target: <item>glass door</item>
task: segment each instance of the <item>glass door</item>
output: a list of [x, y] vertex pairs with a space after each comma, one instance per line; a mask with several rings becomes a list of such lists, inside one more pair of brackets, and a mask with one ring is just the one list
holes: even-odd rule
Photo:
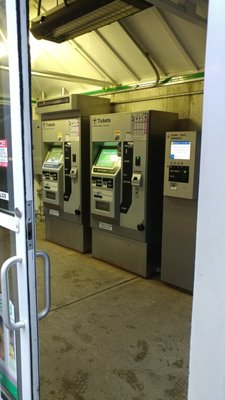
[[[30, 78], [28, 48], [28, 2], [24, 0], [0, 0], [0, 255], [1, 277], [0, 306], [0, 399], [39, 400], [39, 370], [38, 347], [38, 318], [42, 318], [47, 314], [50, 305], [49, 286], [49, 261], [47, 255], [42, 252], [35, 252], [34, 218], [33, 201], [32, 153], [31, 136], [31, 111]], [[38, 315], [37, 308], [35, 262], [36, 256], [44, 258], [45, 268], [45, 277], [48, 281], [45, 293], [45, 308]]]

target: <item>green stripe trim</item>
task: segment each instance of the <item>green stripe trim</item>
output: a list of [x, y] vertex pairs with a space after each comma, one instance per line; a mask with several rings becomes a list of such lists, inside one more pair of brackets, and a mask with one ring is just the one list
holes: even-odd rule
[[1, 370], [0, 373], [0, 381], [2, 386], [12, 395], [15, 400], [18, 400], [18, 390], [17, 388], [6, 375], [5, 376]]
[[95, 95], [104, 93], [106, 94], [112, 92], [120, 91], [123, 90], [127, 90], [131, 89], [131, 86], [127, 85], [122, 86], [122, 85], [120, 86], [113, 87], [97, 90], [95, 91], [85, 92], [81, 94], [86, 95]]
[[[3, 101], [9, 102], [10, 104], [10, 97], [1, 97], [0, 95], [0, 102]], [[32, 99], [31, 102], [32, 104], [36, 104], [37, 102], [37, 100], [36, 99]]]

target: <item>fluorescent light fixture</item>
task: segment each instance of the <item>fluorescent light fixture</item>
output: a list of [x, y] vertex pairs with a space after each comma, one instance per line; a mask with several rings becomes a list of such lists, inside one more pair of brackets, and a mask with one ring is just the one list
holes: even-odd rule
[[0, 28], [0, 56], [1, 58], [7, 55], [8, 54], [7, 43], [5, 36]]
[[34, 38], [34, 37], [30, 32], [29, 36], [30, 50], [31, 63], [34, 63], [39, 56], [41, 52], [42, 48], [42, 43]]
[[42, 14], [31, 21], [31, 33], [38, 39], [44, 39], [59, 43], [63, 42], [99, 28], [129, 16], [152, 6], [147, 0], [75, 0], [66, 5], [65, 3], [64, 3]]
[[0, 42], [0, 58], [1, 58], [7, 55], [7, 48], [5, 44], [6, 43]]

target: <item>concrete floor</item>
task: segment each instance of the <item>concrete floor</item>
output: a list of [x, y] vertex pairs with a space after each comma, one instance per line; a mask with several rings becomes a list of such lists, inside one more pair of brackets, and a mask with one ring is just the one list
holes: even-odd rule
[[[37, 249], [47, 251], [51, 258], [52, 306], [49, 316], [40, 322], [41, 395], [41, 400], [182, 400], [187, 398], [188, 361], [189, 353], [190, 327], [192, 300], [191, 296], [169, 287], [158, 280], [145, 280], [127, 272], [95, 259], [89, 255], [82, 255], [76, 252], [46, 241], [44, 233], [44, 223], [39, 223], [37, 227]], [[42, 295], [42, 268], [38, 266], [38, 273], [40, 304]]]

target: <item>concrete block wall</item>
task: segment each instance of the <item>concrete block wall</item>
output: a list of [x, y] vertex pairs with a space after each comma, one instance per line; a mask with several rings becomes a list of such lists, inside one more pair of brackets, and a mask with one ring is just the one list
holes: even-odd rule
[[202, 122], [203, 92], [203, 80], [198, 81], [169, 85], [153, 88], [138, 89], [135, 91], [124, 92], [113, 94], [109, 96], [115, 112], [129, 112], [147, 110], [151, 109], [175, 112], [179, 113], [179, 119], [189, 119], [191, 122], [190, 129], [201, 130]]

